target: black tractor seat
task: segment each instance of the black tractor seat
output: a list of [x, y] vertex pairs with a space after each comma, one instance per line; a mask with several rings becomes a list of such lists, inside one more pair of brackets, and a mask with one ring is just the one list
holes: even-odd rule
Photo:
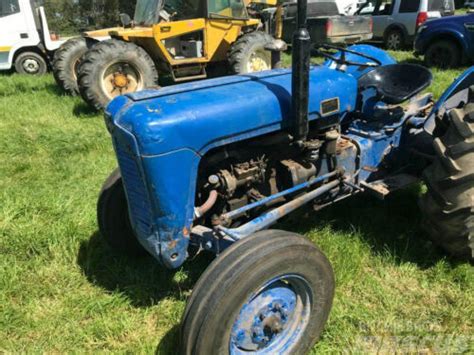
[[375, 89], [382, 102], [392, 105], [397, 105], [415, 96], [430, 85], [433, 78], [431, 72], [426, 68], [422, 66], [414, 64], [392, 64], [378, 67], [360, 77], [358, 81], [359, 92], [371, 88]]

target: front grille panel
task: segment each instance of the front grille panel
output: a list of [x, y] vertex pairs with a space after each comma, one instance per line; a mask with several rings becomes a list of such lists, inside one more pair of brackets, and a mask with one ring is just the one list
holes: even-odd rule
[[145, 184], [141, 176], [138, 164], [132, 155], [126, 148], [120, 146], [119, 142], [115, 142], [115, 147], [122, 176], [127, 196], [132, 222], [137, 230], [135, 231], [141, 236], [149, 236], [152, 232], [152, 224], [151, 207], [146, 189]]

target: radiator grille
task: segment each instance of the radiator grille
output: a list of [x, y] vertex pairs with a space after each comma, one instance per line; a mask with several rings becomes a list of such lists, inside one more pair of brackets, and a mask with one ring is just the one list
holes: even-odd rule
[[135, 231], [141, 236], [149, 236], [152, 232], [152, 223], [151, 208], [147, 192], [136, 161], [131, 154], [117, 143], [116, 142], [115, 146], [122, 177], [126, 191], [132, 222], [137, 230]]

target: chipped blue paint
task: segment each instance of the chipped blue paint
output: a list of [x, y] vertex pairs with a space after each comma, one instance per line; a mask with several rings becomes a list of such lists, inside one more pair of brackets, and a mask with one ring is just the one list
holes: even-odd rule
[[267, 282], [261, 289], [251, 296], [241, 309], [232, 327], [228, 353], [235, 355], [252, 353], [257, 355], [290, 353], [303, 335], [311, 315], [312, 301], [310, 284], [303, 278], [297, 275], [283, 275]]

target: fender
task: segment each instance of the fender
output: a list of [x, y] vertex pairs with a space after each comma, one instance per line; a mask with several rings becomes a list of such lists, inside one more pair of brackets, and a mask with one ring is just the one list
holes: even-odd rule
[[425, 53], [429, 46], [434, 42], [441, 39], [448, 39], [451, 41], [453, 41], [459, 45], [463, 52], [468, 55], [467, 40], [464, 34], [460, 29], [456, 28], [451, 28], [447, 30], [443, 28], [438, 28], [436, 29], [430, 30], [429, 38], [425, 39], [425, 43], [422, 49], [422, 53]]
[[436, 124], [435, 120], [437, 116], [442, 116], [448, 110], [458, 107], [461, 102], [467, 102], [469, 88], [474, 85], [474, 66], [472, 66], [456, 79], [444, 93], [434, 106], [424, 126], [425, 131], [431, 134], [433, 134]]

